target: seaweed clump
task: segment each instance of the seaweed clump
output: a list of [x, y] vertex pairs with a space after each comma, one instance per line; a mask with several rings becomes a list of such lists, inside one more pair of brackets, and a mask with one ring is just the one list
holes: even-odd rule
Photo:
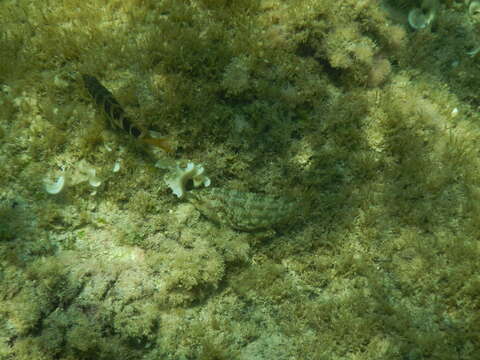
[[[37, 2], [5, 0], [0, 2], [0, 106], [0, 159], [2, 164], [0, 216], [0, 359], [184, 359], [203, 358], [274, 359], [300, 358], [477, 359], [480, 346], [478, 274], [480, 203], [477, 145], [480, 140], [478, 86], [480, 75], [477, 58], [467, 55], [469, 45], [477, 44], [466, 7], [456, 2], [443, 2], [433, 24], [415, 31], [384, 10], [377, 1], [361, 0], [122, 1], [116, 0], [103, 4], [90, 0]], [[96, 75], [138, 126], [168, 134], [179, 143], [176, 156], [204, 165], [225, 201], [244, 203], [243, 194], [258, 212], [270, 211], [273, 206], [259, 206], [253, 194], [261, 192], [302, 199], [306, 210], [295, 225], [264, 234], [236, 231], [270, 227], [271, 223], [252, 224], [229, 218], [234, 227], [221, 227], [205, 218], [224, 215], [215, 208], [205, 210], [175, 198], [152, 163], [163, 155], [107, 130], [85, 93], [79, 74]], [[84, 162], [110, 177], [100, 187], [76, 186], [54, 197], [44, 194], [42, 180], [47, 172], [64, 171]], [[417, 1], [402, 1], [401, 11], [419, 6]], [[287, 225], [293, 206], [283, 203]]]

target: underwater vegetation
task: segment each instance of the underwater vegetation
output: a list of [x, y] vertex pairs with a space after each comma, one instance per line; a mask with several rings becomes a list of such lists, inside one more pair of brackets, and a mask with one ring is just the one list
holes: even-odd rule
[[[94, 359], [357, 359], [480, 359], [480, 171], [479, 27], [477, 1], [303, 0], [115, 0], [104, 2], [89, 0], [50, 1], [2, 0], [0, 8], [0, 360]], [[151, 135], [147, 130], [168, 138], [168, 153], [138, 140]]]

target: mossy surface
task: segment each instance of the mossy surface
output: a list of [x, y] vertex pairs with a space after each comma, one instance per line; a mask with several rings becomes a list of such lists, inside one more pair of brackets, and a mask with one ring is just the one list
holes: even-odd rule
[[[0, 359], [241, 359], [245, 360], [276, 359], [480, 359], [480, 226], [480, 113], [480, 57], [466, 54], [480, 45], [480, 25], [470, 19], [464, 1], [443, 1], [434, 25], [414, 32], [392, 10], [395, 2], [367, 0], [220, 0], [113, 0], [105, 3], [91, 0], [47, 1], [3, 0], [0, 9]], [[213, 223], [190, 204], [173, 197], [154, 163], [166, 157], [202, 163], [216, 188], [295, 197], [307, 211], [294, 224], [261, 233], [244, 233]], [[164, 155], [111, 128], [82, 85], [81, 73], [94, 75], [112, 92], [132, 120], [171, 139], [178, 146], [174, 155]], [[73, 172], [80, 165], [94, 170], [103, 183], [95, 188], [73, 177], [65, 190], [55, 196], [45, 193], [43, 179]], [[414, 1], [401, 1], [395, 10], [405, 12]], [[119, 172], [111, 171], [118, 161]]]

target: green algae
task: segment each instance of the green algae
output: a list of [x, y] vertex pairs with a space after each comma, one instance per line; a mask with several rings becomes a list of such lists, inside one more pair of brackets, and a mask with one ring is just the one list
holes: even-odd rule
[[[261, 1], [109, 1], [107, 5], [92, 1], [5, 1], [0, 2], [0, 190], [0, 359], [477, 359], [480, 355], [479, 280], [478, 276], [480, 203], [478, 83], [480, 77], [479, 58], [466, 55], [470, 48], [478, 48], [478, 30], [463, 3], [443, 1], [434, 26], [414, 32], [374, 1], [345, 0]], [[166, 155], [139, 145], [105, 125], [84, 90], [79, 73], [93, 74], [116, 96], [129, 115], [142, 126], [153, 129], [177, 142], [177, 156], [205, 165], [215, 187], [267, 194], [284, 194], [301, 199], [308, 211], [293, 225], [263, 234], [243, 233], [213, 223], [190, 205], [173, 196], [153, 163]], [[56, 197], [44, 192], [42, 180], [51, 171], [72, 170], [83, 159], [97, 169], [104, 182], [96, 189], [84, 184], [69, 187]], [[122, 166], [116, 174], [110, 170], [119, 158]]]

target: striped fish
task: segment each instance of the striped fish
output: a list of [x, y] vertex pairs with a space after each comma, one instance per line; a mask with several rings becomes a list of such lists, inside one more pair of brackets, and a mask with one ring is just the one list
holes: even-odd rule
[[142, 129], [133, 124], [131, 120], [126, 116], [125, 112], [121, 106], [110, 91], [101, 84], [95, 77], [86, 74], [82, 74], [84, 84], [88, 92], [92, 97], [98, 106], [102, 107], [112, 127], [128, 132], [133, 137], [145, 143], [159, 147], [168, 152], [172, 152], [172, 147], [169, 141], [163, 138], [155, 138], [150, 136], [147, 130]]

